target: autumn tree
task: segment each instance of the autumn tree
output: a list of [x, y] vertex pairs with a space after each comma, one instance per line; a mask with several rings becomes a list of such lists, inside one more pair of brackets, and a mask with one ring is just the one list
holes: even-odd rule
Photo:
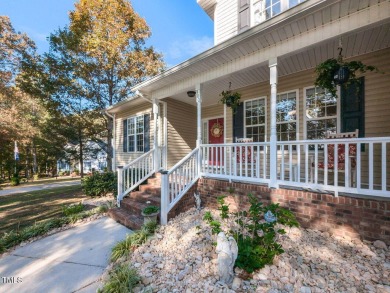
[[[75, 6], [75, 10], [70, 13], [70, 22], [69, 31], [73, 36], [73, 41], [68, 43], [68, 49], [77, 59], [77, 74], [81, 85], [88, 96], [95, 104], [98, 109], [102, 110], [131, 96], [131, 87], [149, 77], [161, 72], [163, 66], [162, 57], [153, 48], [145, 46], [145, 40], [150, 37], [151, 32], [145, 20], [136, 13], [128, 0], [80, 0]], [[105, 117], [106, 122], [108, 154], [108, 165], [111, 169], [112, 153], [111, 145], [112, 133], [112, 121]]]

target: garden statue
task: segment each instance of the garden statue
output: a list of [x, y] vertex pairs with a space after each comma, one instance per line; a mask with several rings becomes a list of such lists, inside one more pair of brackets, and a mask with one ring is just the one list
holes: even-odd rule
[[201, 209], [201, 200], [200, 195], [195, 192], [194, 193], [194, 194], [196, 206], [197, 211], [200, 211]]
[[219, 232], [217, 239], [217, 243], [216, 252], [218, 255], [218, 263], [219, 281], [220, 283], [230, 285], [234, 278], [234, 272], [233, 268], [238, 254], [238, 247], [236, 242], [234, 238], [232, 237], [227, 238], [224, 232]]

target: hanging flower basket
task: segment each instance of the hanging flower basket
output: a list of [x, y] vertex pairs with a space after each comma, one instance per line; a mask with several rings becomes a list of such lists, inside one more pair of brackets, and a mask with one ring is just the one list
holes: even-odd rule
[[337, 85], [346, 87], [350, 84], [355, 83], [359, 83], [359, 78], [358, 74], [364, 73], [368, 71], [374, 71], [378, 72], [378, 69], [376, 67], [363, 64], [361, 61], [356, 61], [344, 62], [340, 52], [338, 59], [333, 58], [325, 60], [325, 61], [317, 65], [315, 69], [317, 76], [316, 80], [314, 84], [328, 91], [332, 96], [337, 97]]
[[226, 106], [231, 108], [235, 114], [235, 112], [240, 103], [241, 94], [237, 92], [233, 92], [230, 90], [227, 91], [223, 91], [220, 95], [221, 97], [220, 102], [224, 104], [226, 104]]
[[336, 72], [333, 79], [336, 85], [341, 85], [347, 82], [348, 82], [349, 76], [349, 68], [346, 66], [341, 66]]

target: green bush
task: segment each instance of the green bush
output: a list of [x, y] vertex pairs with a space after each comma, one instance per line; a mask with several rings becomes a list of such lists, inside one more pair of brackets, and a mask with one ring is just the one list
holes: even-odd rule
[[82, 187], [85, 194], [92, 197], [97, 196], [105, 196], [110, 193], [114, 194], [115, 197], [117, 193], [117, 177], [115, 173], [111, 172], [107, 172], [105, 173], [95, 173], [90, 176], [83, 178], [82, 183]]
[[64, 216], [68, 216], [82, 212], [84, 209], [84, 207], [81, 202], [78, 204], [73, 204], [66, 206], [65, 205], [62, 207], [62, 211], [64, 215]]
[[115, 267], [113, 271], [110, 272], [109, 276], [109, 280], [105, 283], [104, 287], [97, 292], [108, 293], [122, 293], [133, 292], [133, 290], [141, 279], [139, 275], [135, 269], [131, 269], [128, 264], [124, 263]]
[[20, 184], [20, 178], [18, 176], [14, 176], [12, 177], [10, 182], [11, 186], [16, 186]]
[[33, 180], [38, 180], [40, 178], [39, 175], [40, 174], [34, 174], [33, 176]]
[[210, 224], [212, 234], [217, 234], [222, 231], [224, 227], [230, 227], [230, 230], [224, 232], [228, 235], [231, 235], [236, 240], [238, 248], [238, 256], [234, 265], [250, 273], [261, 268], [268, 264], [272, 263], [275, 256], [284, 252], [281, 245], [277, 241], [278, 235], [285, 234], [285, 230], [276, 225], [279, 224], [291, 227], [298, 226], [298, 222], [292, 212], [286, 209], [282, 208], [277, 204], [271, 204], [267, 206], [263, 206], [253, 195], [249, 194], [250, 207], [248, 211], [241, 211], [237, 213], [229, 213], [229, 206], [225, 204], [224, 197], [219, 197], [218, 200], [220, 215], [220, 219], [214, 219], [210, 212], [206, 212], [203, 219]]

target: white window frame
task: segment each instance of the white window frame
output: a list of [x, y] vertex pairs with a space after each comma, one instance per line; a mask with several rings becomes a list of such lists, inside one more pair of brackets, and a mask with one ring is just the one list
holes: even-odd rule
[[[277, 99], [276, 103], [278, 103], [278, 97], [281, 95], [285, 94], [289, 94], [295, 92], [296, 96], [296, 110], [295, 108], [296, 114], [296, 120], [293, 120], [285, 122], [278, 122], [277, 120], [276, 124], [277, 126], [280, 124], [285, 124], [293, 122], [297, 123], [296, 124], [296, 140], [299, 140], [300, 138], [300, 134], [299, 129], [300, 125], [299, 120], [300, 115], [299, 108], [299, 89], [294, 89], [296, 90], [292, 90], [281, 92], [282, 93], [277, 93]], [[277, 139], [279, 142], [279, 135], [277, 130]]]
[[[340, 122], [340, 98], [336, 98], [337, 102], [337, 108], [336, 115], [334, 116], [330, 116], [313, 119], [309, 119], [306, 114], [307, 110], [306, 104], [307, 96], [307, 90], [310, 89], [317, 87], [313, 85], [311, 86], [305, 87], [303, 88], [304, 102], [303, 121], [304, 125], [303, 126], [304, 135], [304, 140], [307, 140], [307, 121], [316, 120], [323, 120], [336, 118], [336, 126], [337, 130], [335, 131], [339, 132], [341, 120]], [[337, 91], [337, 96], [340, 97], [340, 91], [338, 86]]]
[[[298, 5], [308, 0], [297, 0], [300, 2], [294, 6], [290, 7], [289, 4], [290, 4], [289, 0], [280, 0], [280, 13], [267, 19], [265, 17], [265, 12], [264, 12], [266, 8], [265, 5], [265, 1], [267, 0], [251, 0], [250, 7], [250, 15], [251, 27], [252, 27], [270, 19], [284, 12], [289, 9]], [[255, 21], [256, 17], [256, 13], [258, 10], [260, 15], [263, 11], [263, 15], [261, 18], [258, 22]], [[255, 8], [256, 3], [260, 6], [260, 10]]]
[[[244, 124], [244, 137], [247, 138], [247, 133], [246, 114], [247, 102], [249, 102], [257, 100], [264, 100], [265, 113], [264, 132], [264, 142], [268, 141], [267, 131], [268, 127], [268, 117], [267, 112], [268, 114], [267, 101], [267, 96], [264, 96], [255, 98], [252, 99], [248, 99], [243, 101], [244, 105], [244, 116], [243, 114], [244, 121], [243, 126]], [[255, 126], [262, 126], [262, 124], [259, 124]]]
[[[130, 153], [144, 153], [145, 147], [145, 119], [144, 114], [139, 114], [141, 115], [135, 115], [127, 118], [127, 152]], [[142, 117], [142, 124], [143, 132], [142, 130], [143, 140], [143, 150], [138, 150], [137, 135], [142, 133], [137, 133], [137, 118], [140, 118], [138, 117]], [[134, 151], [130, 151], [130, 141], [129, 137], [131, 136], [135, 137], [134, 138]], [[130, 125], [132, 119], [134, 122], [134, 134], [130, 134]]]

